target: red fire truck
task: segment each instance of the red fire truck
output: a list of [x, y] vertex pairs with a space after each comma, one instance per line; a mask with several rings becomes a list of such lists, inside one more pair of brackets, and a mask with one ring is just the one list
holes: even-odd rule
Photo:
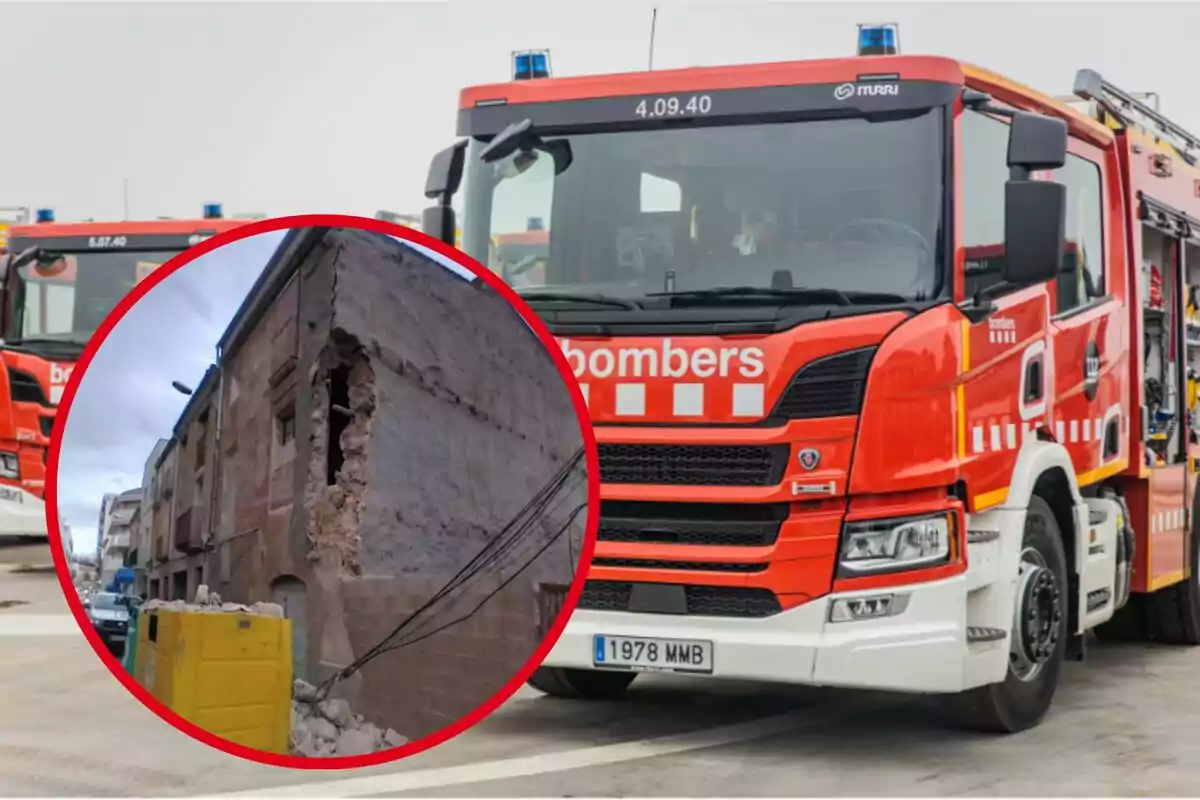
[[578, 610], [532, 685], [556, 697], [614, 697], [643, 670], [940, 695], [956, 719], [978, 729], [1011, 733], [1037, 725], [1051, 706], [1064, 659], [1083, 659], [1090, 636], [1200, 645], [1200, 570], [1194, 377], [1200, 334], [1188, 317], [1200, 279], [1200, 172], [1196, 137], [1087, 69], [1077, 75], [1078, 109], [978, 67], [945, 58], [899, 55], [895, 26], [863, 27], [858, 57], [569, 78], [551, 78], [545, 53], [518, 53], [518, 81], [463, 90], [457, 119], [461, 141], [434, 157], [427, 185], [426, 230], [444, 237], [457, 223], [450, 203], [461, 186], [463, 249], [486, 262], [491, 241], [537, 218], [549, 235], [543, 285], [520, 289], [558, 339], [588, 402], [599, 443], [602, 495], [598, 543]]
[[90, 336], [135, 284], [170, 258], [210, 236], [246, 222], [224, 218], [219, 204], [206, 205], [204, 219], [109, 222], [58, 223], [49, 209], [37, 210], [35, 224], [15, 225], [8, 230], [7, 254], [0, 258], [0, 358], [4, 368], [0, 376], [0, 537], [47, 537], [43, 499], [47, 450], [58, 404], [75, 363]]

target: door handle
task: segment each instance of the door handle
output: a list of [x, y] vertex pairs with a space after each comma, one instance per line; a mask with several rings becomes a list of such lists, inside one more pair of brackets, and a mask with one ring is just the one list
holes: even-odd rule
[[1026, 367], [1025, 397], [1023, 399], [1023, 403], [1033, 403], [1041, 400], [1044, 395], [1042, 362], [1042, 358], [1038, 357], [1030, 361]]

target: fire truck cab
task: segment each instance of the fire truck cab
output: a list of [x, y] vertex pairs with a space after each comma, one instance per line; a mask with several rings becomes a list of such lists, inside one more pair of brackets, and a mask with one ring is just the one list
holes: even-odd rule
[[460, 224], [465, 252], [504, 273], [494, 245], [536, 220], [546, 239], [541, 284], [518, 290], [559, 341], [588, 405], [599, 445], [601, 506], [597, 545], [579, 605], [532, 685], [555, 696], [613, 697], [644, 671], [938, 694], [954, 718], [974, 728], [1011, 733], [1037, 725], [1050, 708], [1064, 659], [1083, 659], [1090, 635], [1200, 645], [1194, 354], [1200, 352], [1193, 286], [1200, 285], [1200, 179], [1193, 136], [1086, 69], [1075, 86], [1083, 111], [981, 68], [947, 58], [898, 55], [895, 26], [864, 27], [857, 58], [551, 78], [545, 53], [518, 53], [516, 80], [461, 92], [457, 143], [433, 158], [427, 186], [426, 230], [446, 240]]
[[57, 222], [51, 209], [37, 209], [35, 222], [9, 228], [7, 254], [0, 256], [0, 515], [0, 536], [48, 537], [43, 497], [46, 475], [46, 458], [58, 405], [75, 364], [93, 333], [128, 292], [139, 282], [167, 260], [208, 237], [241, 224], [245, 220], [225, 219], [219, 204], [209, 204], [202, 219], [73, 223]]

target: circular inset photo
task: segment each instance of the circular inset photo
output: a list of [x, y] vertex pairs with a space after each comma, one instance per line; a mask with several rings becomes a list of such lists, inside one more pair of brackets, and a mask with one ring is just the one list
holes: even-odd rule
[[549, 331], [507, 284], [460, 253], [422, 233], [385, 221], [343, 216], [306, 216], [251, 222], [220, 233], [168, 260], [111, 242], [102, 260], [47, 244], [30, 250], [24, 315], [41, 320], [29, 339], [48, 342], [35, 356], [66, 377], [49, 450], [46, 491], [47, 525], [69, 525], [73, 553], [89, 568], [70, 570], [61, 542], [54, 545], [60, 580], [84, 633], [118, 680], [162, 718], [213, 747], [261, 762], [306, 769], [380, 764], [437, 745], [485, 717], [528, 681], [555, 643], [578, 599], [594, 545], [598, 498], [597, 454], [583, 393]]

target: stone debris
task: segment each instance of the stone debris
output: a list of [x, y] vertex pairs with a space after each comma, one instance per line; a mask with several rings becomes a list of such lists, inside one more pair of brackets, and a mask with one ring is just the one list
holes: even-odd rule
[[368, 754], [396, 748], [409, 740], [390, 728], [384, 730], [351, 711], [348, 701], [338, 698], [330, 698], [317, 702], [317, 688], [297, 678], [294, 683], [291, 717], [291, 751], [293, 755], [320, 758]]
[[147, 601], [142, 607], [143, 612], [157, 609], [206, 613], [241, 613], [282, 619], [285, 615], [282, 606], [275, 603], [257, 602], [250, 605], [222, 602], [220, 595], [209, 590], [207, 586], [202, 584], [198, 587], [193, 602], [189, 603], [182, 600], [164, 601], [156, 599]]

